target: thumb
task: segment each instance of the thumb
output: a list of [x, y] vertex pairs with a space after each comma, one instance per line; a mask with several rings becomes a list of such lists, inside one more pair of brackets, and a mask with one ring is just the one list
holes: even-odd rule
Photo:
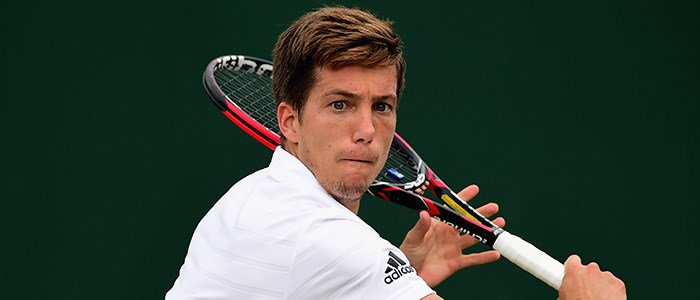
[[416, 244], [420, 244], [428, 231], [430, 229], [431, 219], [427, 211], [420, 211], [419, 214], [419, 219], [412, 229], [408, 233], [403, 243], [411, 245]]

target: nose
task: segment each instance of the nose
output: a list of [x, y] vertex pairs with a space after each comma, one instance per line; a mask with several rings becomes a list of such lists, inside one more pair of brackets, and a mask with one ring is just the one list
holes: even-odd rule
[[355, 127], [353, 135], [353, 141], [361, 143], [369, 143], [373, 140], [375, 132], [375, 126], [371, 109], [363, 109], [359, 110], [355, 117]]

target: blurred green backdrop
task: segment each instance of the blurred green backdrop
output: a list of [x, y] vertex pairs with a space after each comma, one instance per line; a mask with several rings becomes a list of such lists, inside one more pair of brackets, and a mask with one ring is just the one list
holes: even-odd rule
[[[563, 261], [571, 252], [596, 261], [626, 281], [631, 299], [686, 298], [694, 294], [693, 277], [677, 276], [700, 267], [692, 255], [695, 238], [699, 157], [698, 5], [692, 1], [433, 1], [425, 3], [358, 1], [334, 1], [339, 4], [363, 7], [393, 21], [404, 40], [408, 67], [406, 91], [401, 104], [398, 130], [455, 190], [474, 182], [483, 190], [474, 203], [498, 202], [511, 230]], [[208, 100], [201, 86], [202, 70], [211, 59], [224, 54], [244, 54], [268, 58], [277, 35], [297, 17], [325, 2], [205, 1], [42, 1], [0, 3], [2, 84], [0, 129], [2, 133], [0, 197], [2, 201], [3, 242], [0, 272], [3, 299], [161, 299], [177, 275], [193, 231], [200, 218], [236, 180], [267, 165], [270, 153], [223, 117]], [[445, 299], [556, 299], [556, 292], [505, 260], [461, 271], [436, 289]], [[367, 197], [360, 212], [386, 238], [398, 244], [417, 218], [413, 212]], [[505, 288], [493, 288], [500, 281]]]

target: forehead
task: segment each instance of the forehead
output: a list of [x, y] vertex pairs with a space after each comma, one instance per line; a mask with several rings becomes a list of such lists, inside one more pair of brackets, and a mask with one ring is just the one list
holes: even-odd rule
[[398, 98], [396, 94], [398, 82], [396, 66], [367, 67], [359, 66], [347, 66], [339, 68], [333, 68], [326, 66], [315, 69], [315, 81], [311, 90], [311, 94], [325, 94], [330, 93], [335, 90], [355, 94], [369, 94], [373, 97], [377, 96]]

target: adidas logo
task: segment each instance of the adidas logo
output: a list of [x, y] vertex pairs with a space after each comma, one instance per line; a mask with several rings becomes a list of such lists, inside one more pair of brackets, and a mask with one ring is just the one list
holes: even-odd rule
[[387, 262], [388, 265], [385, 271], [387, 275], [384, 279], [385, 284], [390, 284], [402, 277], [403, 275], [415, 272], [415, 269], [409, 265], [395, 254], [391, 251], [388, 252], [389, 258]]

